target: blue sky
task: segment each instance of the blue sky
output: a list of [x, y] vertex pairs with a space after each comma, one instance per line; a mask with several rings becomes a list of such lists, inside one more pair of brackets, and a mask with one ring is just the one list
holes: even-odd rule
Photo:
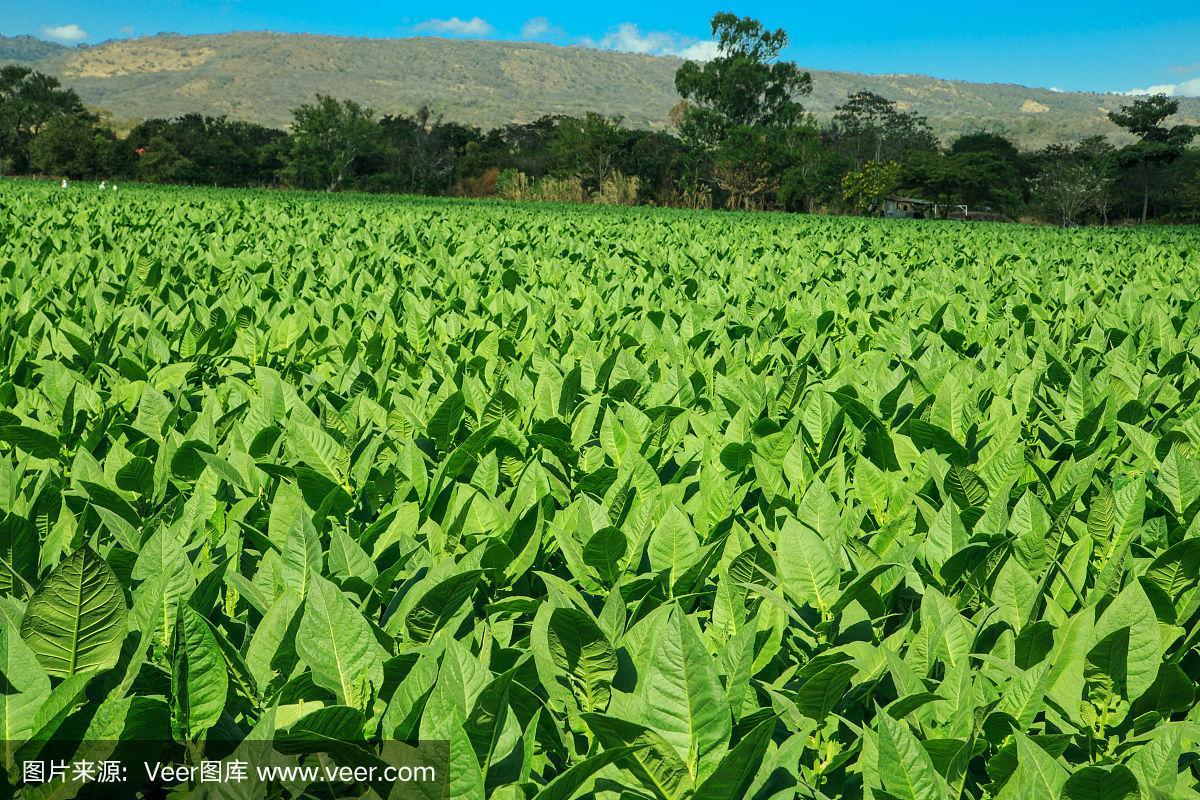
[[207, 33], [241, 30], [268, 30], [380, 37], [427, 35], [543, 41], [637, 51], [701, 56], [711, 51], [707, 21], [714, 11], [729, 10], [787, 30], [792, 40], [786, 56], [806, 67], [877, 73], [899, 72], [1077, 90], [1118, 91], [1149, 89], [1200, 96], [1200, 2], [1050, 2], [903, 0], [888, 3], [706, 2], [651, 3], [616, 0], [601, 3], [521, 2], [502, 4], [472, 0], [446, 0], [440, 3], [306, 0], [161, 0], [151, 3], [105, 0], [0, 0], [0, 34], [33, 34], [69, 43], [100, 41], [162, 32]]

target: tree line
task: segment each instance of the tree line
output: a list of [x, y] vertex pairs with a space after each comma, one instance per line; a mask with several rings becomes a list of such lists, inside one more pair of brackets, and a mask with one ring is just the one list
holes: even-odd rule
[[200, 114], [143, 121], [122, 137], [55, 79], [19, 65], [0, 68], [0, 172], [226, 186], [263, 186], [677, 206], [872, 214], [887, 210], [889, 198], [906, 197], [929, 201], [917, 213], [949, 215], [962, 208], [1011, 217], [1034, 217], [1069, 225], [1119, 219], [1200, 221], [1200, 150], [1191, 147], [1200, 127], [1170, 123], [1179, 103], [1162, 95], [1136, 99], [1108, 116], [1134, 140], [1119, 148], [1100, 136], [1025, 153], [1000, 131], [979, 130], [941, 144], [923, 117], [878, 94], [862, 91], [846, 96], [827, 124], [817, 125], [801, 104], [812, 88], [812, 77], [781, 57], [788, 35], [751, 19], [720, 12], [710, 21], [720, 54], [706, 63], [684, 62], [675, 78], [681, 101], [672, 111], [670, 130], [628, 129], [616, 118], [589, 112], [582, 117], [552, 116], [488, 130], [444, 120], [425, 107], [413, 113], [380, 115], [356, 102], [322, 95], [294, 110], [290, 131]]

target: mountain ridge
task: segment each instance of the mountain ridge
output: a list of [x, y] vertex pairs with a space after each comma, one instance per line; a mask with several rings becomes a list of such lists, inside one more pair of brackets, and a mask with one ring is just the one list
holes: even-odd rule
[[[621, 117], [632, 127], [665, 128], [677, 97], [672, 80], [680, 58], [539, 43], [426, 37], [379, 39], [331, 35], [247, 31], [217, 34], [168, 34], [113, 40], [86, 47], [67, 47], [29, 37], [0, 37], [0, 63], [22, 63], [53, 75], [78, 92], [86, 104], [127, 120], [200, 112], [286, 128], [294, 106], [310, 101], [317, 92], [357, 100], [381, 113], [409, 113], [425, 102], [446, 119], [488, 128], [513, 122], [528, 122], [546, 114], [581, 114], [589, 110]], [[1065, 92], [1010, 83], [979, 83], [911, 74], [872, 74], [812, 69], [813, 94], [802, 101], [819, 121], [828, 121], [834, 108], [850, 91], [871, 90], [923, 115], [943, 140], [975, 130], [999, 130], [1029, 149], [1101, 134], [1121, 143], [1128, 137], [1107, 119], [1106, 113], [1131, 99], [1119, 94]], [[1179, 122], [1200, 123], [1200, 98], [1181, 98]]]

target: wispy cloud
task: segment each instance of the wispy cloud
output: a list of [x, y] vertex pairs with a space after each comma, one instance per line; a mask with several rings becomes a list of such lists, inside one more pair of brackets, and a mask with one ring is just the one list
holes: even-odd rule
[[701, 61], [708, 61], [717, 57], [720, 53], [720, 49], [718, 43], [710, 40], [702, 40], [689, 45], [676, 54], [680, 57], [688, 60]]
[[625, 22], [611, 28], [599, 41], [584, 37], [582, 45], [596, 48], [654, 55], [666, 55], [701, 61], [710, 60], [718, 55], [719, 49], [717, 43], [709, 40], [701, 40], [666, 31], [642, 31], [636, 23]]
[[1128, 95], [1152, 95], [1161, 94], [1173, 97], [1200, 97], [1200, 76], [1179, 83], [1154, 85], [1144, 88], [1132, 89], [1121, 93]]
[[561, 39], [566, 36], [565, 31], [545, 16], [539, 16], [528, 19], [521, 28], [520, 35], [523, 40], [534, 40]]
[[521, 27], [521, 39], [531, 42], [554, 42], [565, 43], [569, 39], [561, 25], [556, 25], [550, 17], [530, 17]]
[[491, 23], [477, 16], [466, 20], [455, 16], [447, 19], [430, 19], [420, 22], [413, 26], [414, 30], [419, 32], [454, 36], [481, 37], [493, 34], [496, 30]]
[[86, 39], [88, 35], [86, 31], [76, 24], [65, 24], [54, 26], [43, 26], [41, 29], [42, 34], [47, 38], [64, 42], [78, 42]]
[[1174, 74], [1181, 75], [1188, 75], [1193, 73], [1200, 72], [1200, 61], [1192, 64], [1185, 64], [1175, 65], [1168, 67], [1168, 71]]

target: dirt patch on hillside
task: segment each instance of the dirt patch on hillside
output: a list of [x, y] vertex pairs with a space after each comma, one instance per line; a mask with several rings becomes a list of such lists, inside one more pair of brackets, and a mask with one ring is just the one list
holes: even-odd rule
[[214, 56], [216, 51], [212, 48], [203, 46], [182, 48], [163, 45], [147, 41], [130, 41], [116, 43], [87, 50], [74, 55], [67, 61], [63, 74], [68, 77], [95, 78], [104, 78], [156, 72], [176, 72], [189, 70], [204, 63]]

